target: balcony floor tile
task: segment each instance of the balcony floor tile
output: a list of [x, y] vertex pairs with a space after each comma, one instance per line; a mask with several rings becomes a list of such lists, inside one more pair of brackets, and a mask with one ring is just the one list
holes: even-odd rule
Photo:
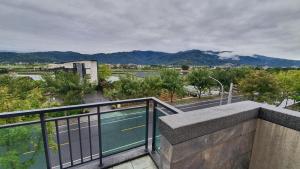
[[157, 169], [157, 168], [152, 160], [149, 156], [145, 156], [140, 158], [121, 164], [117, 166], [115, 166], [109, 169]]

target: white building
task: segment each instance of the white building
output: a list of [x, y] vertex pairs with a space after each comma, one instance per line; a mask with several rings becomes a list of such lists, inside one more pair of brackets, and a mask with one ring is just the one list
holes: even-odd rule
[[76, 72], [80, 75], [81, 78], [85, 77], [87, 74], [90, 81], [90, 82], [96, 85], [98, 84], [98, 66], [97, 61], [71, 61], [73, 62], [69, 62], [54, 64], [50, 64], [48, 65], [48, 69], [52, 69], [61, 70], [59, 69], [66, 70]]

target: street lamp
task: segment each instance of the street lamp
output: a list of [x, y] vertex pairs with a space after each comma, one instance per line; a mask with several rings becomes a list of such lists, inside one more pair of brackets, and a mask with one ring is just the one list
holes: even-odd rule
[[214, 80], [220, 84], [221, 88], [221, 94], [220, 105], [222, 105], [223, 96], [224, 92], [224, 88], [222, 83], [218, 80], [210, 76], [208, 77]]

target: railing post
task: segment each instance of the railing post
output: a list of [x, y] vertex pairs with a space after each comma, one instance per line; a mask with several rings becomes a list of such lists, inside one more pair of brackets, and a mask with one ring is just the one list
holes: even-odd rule
[[71, 133], [70, 124], [69, 119], [71, 118], [67, 118], [67, 135], [69, 143], [68, 146], [69, 144], [69, 149], [70, 159], [70, 163], [72, 167], [74, 163], [73, 158], [72, 146]]
[[58, 124], [58, 120], [55, 120], [56, 135], [57, 144], [58, 150], [59, 160], [60, 168], [63, 168], [62, 159], [61, 147], [60, 143], [59, 128]]
[[51, 164], [49, 152], [48, 139], [47, 135], [47, 131], [45, 119], [45, 115], [44, 113], [40, 113], [40, 120], [42, 133], [44, 148], [45, 155], [46, 161], [47, 169], [51, 169]]
[[100, 110], [100, 106], [97, 106], [97, 111], [98, 123], [98, 127], [99, 141], [99, 155], [100, 165], [98, 166], [102, 166], [103, 162], [102, 161], [102, 139], [101, 124], [101, 119]]
[[148, 99], [146, 102], [146, 122], [145, 126], [146, 130], [145, 135], [145, 151], [148, 152], [148, 142], [149, 128], [149, 110], [150, 104]]
[[152, 124], [153, 122], [152, 129], [152, 151], [155, 151], [156, 150], [155, 146], [156, 140], [156, 123], [157, 113], [156, 109], [157, 105], [156, 101], [153, 101], [153, 119]]

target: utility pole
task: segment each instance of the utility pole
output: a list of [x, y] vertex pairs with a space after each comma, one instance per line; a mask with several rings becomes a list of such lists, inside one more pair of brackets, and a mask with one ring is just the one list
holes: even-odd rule
[[232, 93], [233, 87], [233, 83], [230, 83], [230, 87], [228, 95], [228, 100], [227, 104], [230, 104], [232, 100]]

